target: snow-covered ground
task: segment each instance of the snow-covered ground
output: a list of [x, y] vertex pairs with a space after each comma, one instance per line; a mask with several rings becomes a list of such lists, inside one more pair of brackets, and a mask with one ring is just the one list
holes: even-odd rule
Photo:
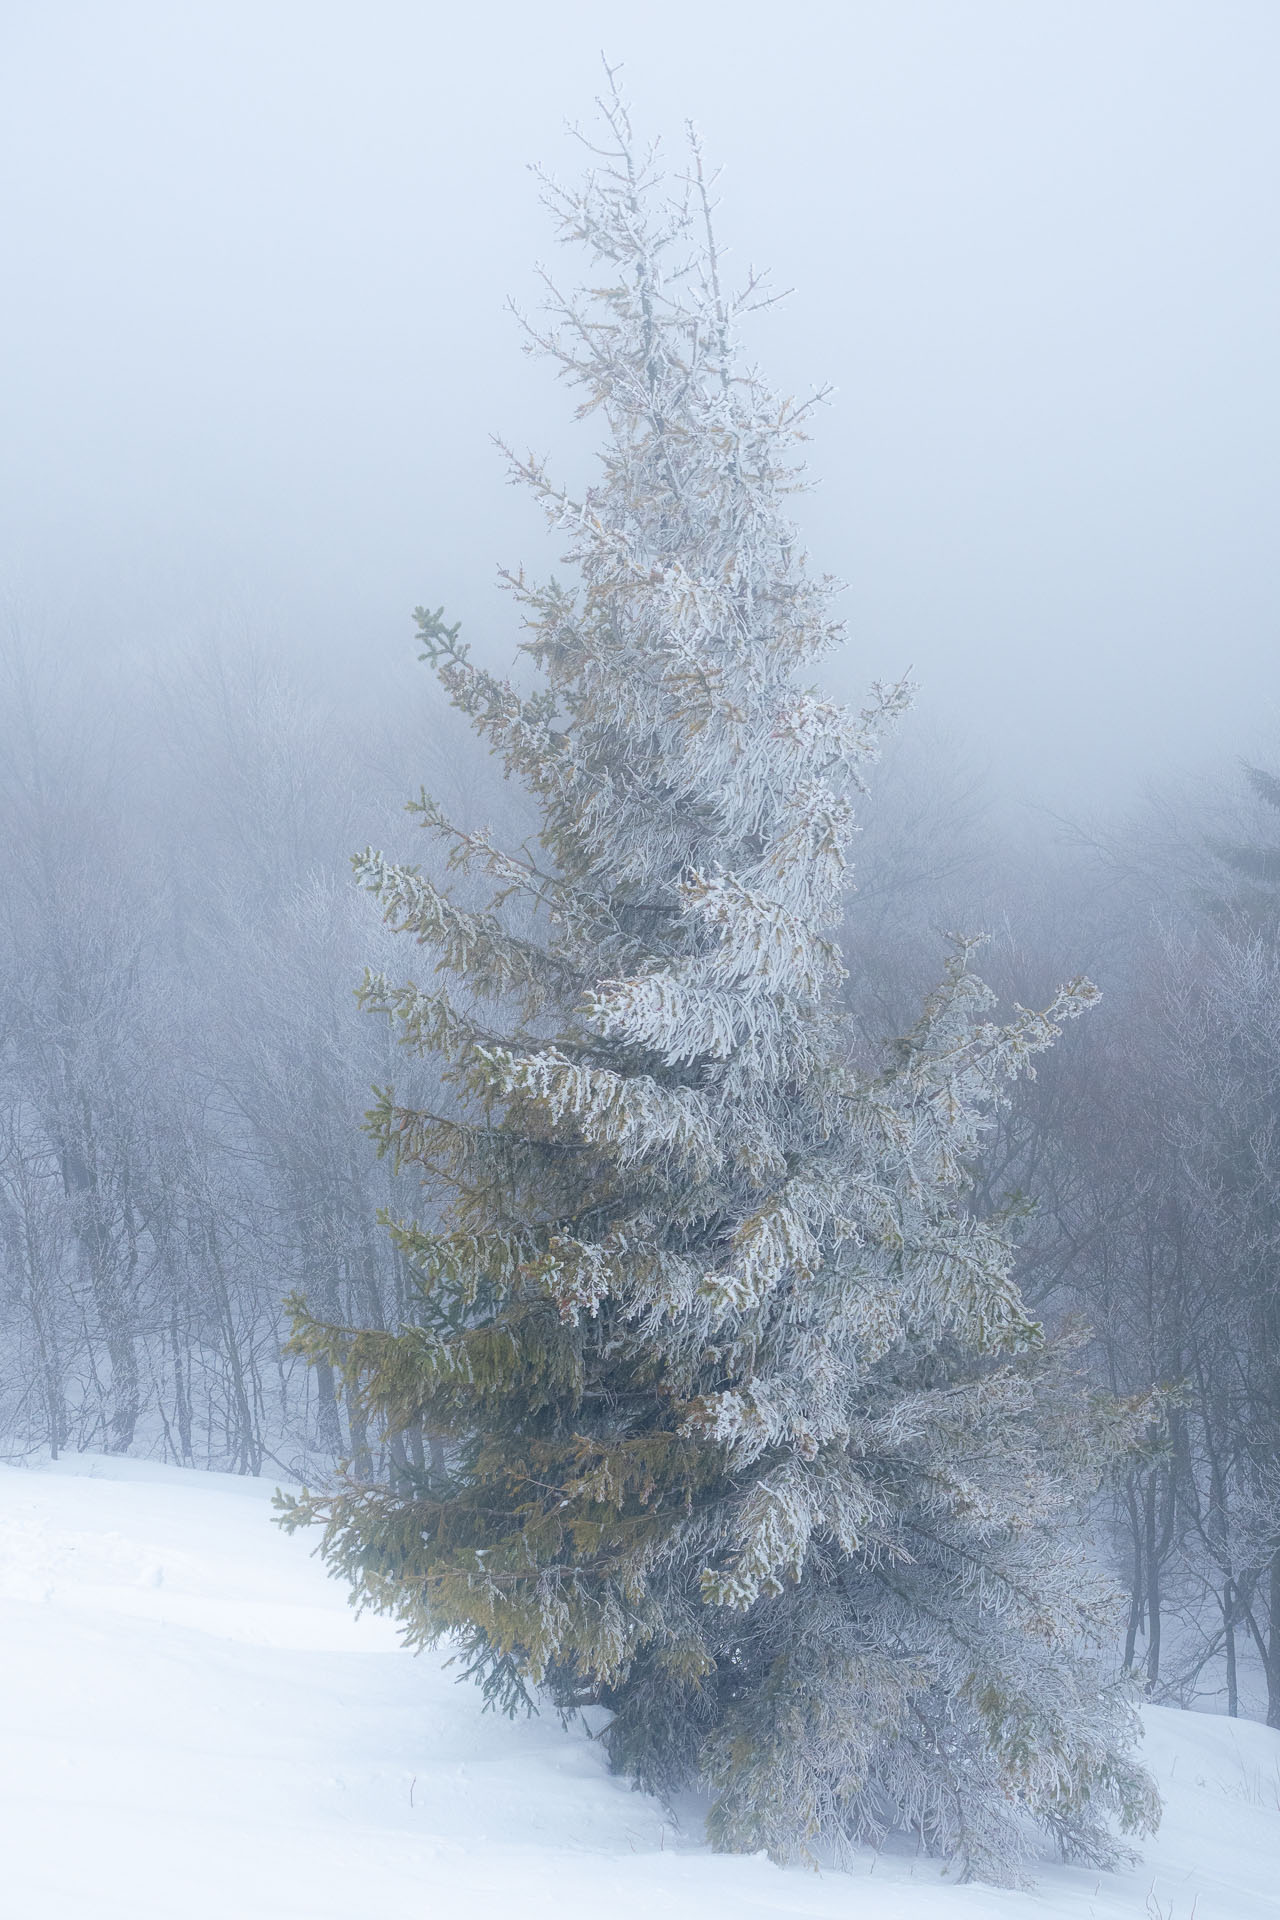
[[1151, 1710], [1146, 1754], [1167, 1798], [1165, 1825], [1137, 1870], [1115, 1876], [1046, 1865], [1032, 1894], [950, 1884], [929, 1861], [870, 1852], [852, 1875], [776, 1869], [762, 1858], [715, 1857], [650, 1801], [610, 1777], [586, 1731], [563, 1731], [554, 1717], [511, 1723], [488, 1713], [436, 1656], [415, 1659], [400, 1650], [388, 1622], [356, 1618], [310, 1556], [307, 1538], [286, 1539], [271, 1525], [268, 1484], [82, 1455], [37, 1470], [0, 1467], [0, 1909], [7, 1920], [347, 1920], [366, 1914], [424, 1915], [436, 1920], [504, 1914], [678, 1919], [971, 1920], [978, 1915], [1071, 1920], [1260, 1920], [1280, 1914], [1280, 1736], [1254, 1724]]

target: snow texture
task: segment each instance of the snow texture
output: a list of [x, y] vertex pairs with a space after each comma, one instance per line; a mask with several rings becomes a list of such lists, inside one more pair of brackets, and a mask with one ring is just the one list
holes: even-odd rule
[[300, 1538], [286, 1539], [271, 1524], [268, 1483], [82, 1454], [35, 1471], [0, 1467], [0, 1756], [4, 1914], [36, 1920], [342, 1920], [367, 1912], [435, 1916], [663, 1915], [665, 1920], [848, 1920], [1128, 1920], [1271, 1920], [1280, 1855], [1280, 1736], [1256, 1724], [1149, 1708], [1145, 1754], [1167, 1803], [1164, 1825], [1138, 1869], [1118, 1874], [1041, 1865], [1034, 1893], [955, 1885], [908, 1850], [858, 1853], [852, 1873], [775, 1868], [764, 1859], [711, 1854], [699, 1841], [697, 1808], [671, 1813], [612, 1777], [584, 1728], [562, 1729], [553, 1715], [513, 1722], [485, 1713], [475, 1688], [456, 1685], [442, 1655], [409, 1656], [385, 1619], [355, 1617]]

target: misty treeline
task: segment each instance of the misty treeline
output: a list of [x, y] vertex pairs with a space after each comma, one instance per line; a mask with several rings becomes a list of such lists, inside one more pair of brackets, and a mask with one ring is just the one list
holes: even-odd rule
[[67, 642], [14, 625], [2, 650], [0, 708], [0, 1241], [3, 1275], [2, 1421], [10, 1448], [134, 1449], [201, 1466], [285, 1473], [364, 1447], [340, 1414], [329, 1378], [285, 1359], [283, 1298], [292, 1288], [372, 1325], [404, 1311], [405, 1272], [376, 1216], [393, 1194], [359, 1130], [371, 1083], [391, 1074], [385, 1028], [356, 1014], [350, 988], [379, 950], [379, 926], [352, 890], [346, 854], [358, 835], [399, 831], [379, 791], [403, 761], [388, 728], [361, 730], [244, 645], [193, 651], [175, 664], [96, 673]]
[[[413, 1215], [414, 1198], [360, 1133], [374, 1086], [410, 1090], [429, 1069], [399, 1053], [387, 1020], [358, 1010], [352, 995], [365, 970], [401, 964], [374, 906], [352, 883], [350, 852], [371, 841], [430, 866], [400, 801], [424, 769], [458, 815], [522, 830], [511, 798], [429, 703], [339, 704], [271, 651], [228, 641], [92, 666], [45, 628], [17, 619], [0, 645], [0, 1424], [9, 1457], [45, 1448], [123, 1450], [243, 1473], [313, 1474], [335, 1459], [373, 1460], [381, 1443], [353, 1421], [327, 1370], [285, 1354], [291, 1292], [330, 1321], [391, 1328], [414, 1316], [414, 1280], [383, 1221]], [[987, 932], [983, 972], [1006, 996], [1036, 1003], [1066, 972], [1087, 971], [1104, 997], [1015, 1092], [981, 1170], [978, 1209], [1025, 1196], [1020, 1281], [1038, 1315], [1091, 1329], [1081, 1360], [1100, 1389], [1126, 1396], [1166, 1388], [1167, 1419], [1098, 1504], [1098, 1543], [1130, 1595], [1122, 1661], [1144, 1671], [1153, 1697], [1280, 1717], [1280, 785], [1256, 769], [1185, 778], [1117, 819], [1068, 822], [996, 809], [961, 745], [919, 738], [909, 717], [865, 812], [844, 947], [850, 990], [870, 1053], [909, 1022], [952, 930]]]

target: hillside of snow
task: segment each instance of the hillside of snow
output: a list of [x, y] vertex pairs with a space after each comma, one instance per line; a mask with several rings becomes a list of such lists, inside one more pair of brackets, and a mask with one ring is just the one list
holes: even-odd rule
[[34, 1468], [0, 1468], [0, 1845], [4, 1913], [20, 1920], [344, 1920], [358, 1914], [420, 1914], [438, 1920], [503, 1914], [725, 1920], [972, 1920], [979, 1915], [1031, 1920], [1262, 1920], [1280, 1911], [1280, 1736], [1254, 1724], [1151, 1709], [1146, 1754], [1167, 1801], [1164, 1827], [1135, 1871], [1110, 1875], [1046, 1864], [1031, 1894], [955, 1885], [910, 1851], [868, 1853], [852, 1874], [776, 1869], [764, 1859], [714, 1856], [657, 1804], [610, 1777], [586, 1729], [562, 1730], [554, 1716], [512, 1723], [488, 1713], [437, 1656], [409, 1657], [386, 1621], [353, 1618], [342, 1591], [322, 1574], [306, 1538], [286, 1539], [271, 1523], [270, 1484], [92, 1455]]

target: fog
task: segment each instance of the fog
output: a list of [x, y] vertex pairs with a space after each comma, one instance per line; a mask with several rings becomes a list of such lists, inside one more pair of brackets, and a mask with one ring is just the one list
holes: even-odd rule
[[791, 296], [751, 343], [769, 372], [796, 390], [832, 383], [811, 450], [817, 489], [799, 508], [814, 560], [849, 581], [850, 647], [831, 673], [843, 692], [911, 667], [921, 684], [921, 723], [962, 737], [1008, 793], [1077, 812], [1174, 768], [1269, 751], [1280, 692], [1275, 537], [1280, 398], [1274, 351], [1280, 271], [1276, 96], [1280, 19], [1270, 4], [1090, 3], [688, 4], [447, 7], [425, 4], [67, 4], [3, 8], [0, 119], [6, 297], [0, 305], [0, 586], [9, 608], [61, 658], [112, 664], [229, 627], [314, 668], [330, 692], [376, 697], [412, 661], [409, 609], [442, 600], [498, 660], [512, 651], [513, 611], [492, 589], [497, 563], [553, 561], [529, 502], [507, 488], [494, 432], [580, 465], [587, 443], [546, 371], [524, 360], [504, 299], [536, 299], [533, 266], [551, 246], [526, 163], [578, 168], [564, 122], [589, 113], [601, 48], [624, 65], [639, 124], [675, 141], [691, 115], [723, 169], [721, 223], [739, 264], [767, 263]]
[[[761, 1303], [735, 1264], [777, 1202], [770, 1246], [862, 1248], [880, 1301], [980, 1269], [972, 1323], [942, 1295], [900, 1334], [994, 1355], [1014, 1246], [1022, 1300], [1070, 1349], [1133, 1433], [1080, 1497], [1120, 1597], [1113, 1651], [1157, 1699], [1280, 1718], [1280, 957], [1280, 650], [1276, 649], [1278, 12], [1262, 4], [1002, 4], [517, 6], [0, 4], [0, 354], [0, 1460], [107, 1449], [255, 1475], [327, 1476], [342, 1459], [394, 1489], [462, 1483], [451, 1413], [351, 1392], [341, 1330], [488, 1336], [489, 1298], [547, 1282], [557, 1327], [702, 1323], [618, 1290], [557, 1294], [541, 1252], [489, 1258], [487, 1239], [628, 1266], [599, 1220], [630, 1223], [709, 1298]], [[719, 228], [739, 273], [767, 264], [786, 299], [748, 320], [765, 381], [726, 389], [720, 280], [697, 255], [691, 307], [649, 301], [664, 249], [631, 199], [604, 200], [631, 315], [575, 373], [608, 400], [586, 423], [507, 307], [535, 306], [554, 237], [530, 162], [577, 177], [603, 50], [622, 66], [636, 124], [678, 149], [691, 116], [721, 167]], [[554, 596], [526, 597], [573, 720], [564, 731], [484, 678], [513, 659], [522, 608], [498, 591], [498, 568], [557, 569], [532, 485], [513, 488], [495, 434], [579, 486], [610, 431], [604, 504], [576, 530], [594, 613], [567, 642]], [[920, 697], [859, 805], [855, 889], [843, 911], [844, 782], [863, 746], [823, 702], [791, 697], [794, 660], [816, 659], [841, 697], [911, 674]], [[815, 565], [846, 581], [847, 648], [824, 659], [825, 614], [777, 517], [780, 399], [830, 385], [796, 511]], [[863, 1386], [889, 1351], [850, 1308], [851, 1344], [788, 1374]], [[439, 678], [416, 663], [415, 604], [462, 621], [479, 669], [426, 620]], [[977, 986], [956, 962], [938, 994], [949, 929], [990, 936]], [[1096, 993], [1103, 1002], [1016, 1088], [1009, 1077]], [[459, 1221], [482, 1281], [459, 1278], [434, 1234]], [[715, 1178], [669, 1171], [695, 1133]], [[806, 1038], [819, 984], [838, 1042]], [[616, 1023], [595, 988], [638, 993]], [[649, 987], [678, 1011], [644, 1027]]]

